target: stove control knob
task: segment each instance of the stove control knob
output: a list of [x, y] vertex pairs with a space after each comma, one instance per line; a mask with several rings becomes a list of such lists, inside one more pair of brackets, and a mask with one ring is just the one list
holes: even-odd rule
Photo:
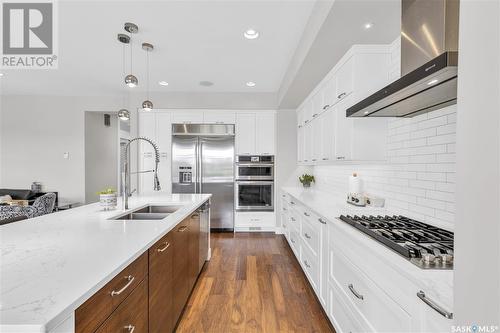
[[429, 264], [434, 263], [434, 262], [436, 258], [433, 254], [427, 253], [426, 253], [422, 255], [422, 261], [423, 259], [424, 263]]

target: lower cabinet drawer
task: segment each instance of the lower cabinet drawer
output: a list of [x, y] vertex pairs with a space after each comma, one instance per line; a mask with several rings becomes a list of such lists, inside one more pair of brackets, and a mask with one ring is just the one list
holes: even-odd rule
[[364, 331], [359, 321], [357, 320], [350, 307], [343, 301], [338, 289], [334, 284], [329, 282], [328, 285], [328, 299], [329, 305], [328, 316], [333, 324], [335, 329], [337, 333], [349, 333], [362, 332]]
[[97, 333], [115, 333], [119, 332], [130, 333], [144, 333], [148, 332], [148, 290], [147, 277], [139, 285], [119, 306], [96, 332]]
[[320, 270], [318, 257], [314, 254], [306, 244], [302, 244], [301, 251], [301, 263], [304, 270], [309, 279], [312, 286], [315, 291], [319, 294], [320, 288], [319, 290], [320, 284]]
[[289, 217], [289, 222], [290, 228], [294, 230], [298, 233], [300, 233], [300, 219], [294, 210], [290, 210], [288, 215]]
[[319, 256], [321, 243], [320, 234], [319, 222], [317, 223], [318, 227], [312, 225], [312, 222], [305, 218], [302, 218], [302, 224], [301, 235], [304, 241], [304, 243], [308, 245], [313, 252], [315, 256]]
[[235, 217], [235, 225], [238, 227], [262, 227], [275, 226], [275, 216], [273, 212], [236, 212]]
[[295, 254], [295, 255], [299, 261], [300, 259], [300, 239], [297, 231], [292, 229], [290, 231], [290, 243], [291, 247]]
[[339, 249], [334, 248], [330, 253], [330, 275], [352, 305], [354, 310], [360, 318], [362, 318], [367, 329], [379, 332], [411, 332], [411, 316], [395, 302], [382, 290], [342, 254]]
[[93, 333], [96, 329], [121, 303], [139, 284], [147, 274], [148, 270], [148, 255], [147, 251], [119, 273], [109, 282], [92, 296], [75, 311], [75, 333]]

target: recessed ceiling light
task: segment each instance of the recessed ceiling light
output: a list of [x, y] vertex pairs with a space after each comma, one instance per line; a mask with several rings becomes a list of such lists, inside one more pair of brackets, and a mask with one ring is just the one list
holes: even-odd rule
[[257, 84], [254, 82], [250, 81], [246, 83], [246, 86], [251, 87], [253, 87]]
[[215, 85], [214, 84], [214, 83], [210, 81], [201, 81], [200, 80], [199, 85], [207, 87]]
[[364, 28], [367, 29], [367, 30], [372, 28], [373, 27], [373, 23], [369, 22], [368, 22], [364, 24]]
[[440, 80], [437, 79], [433, 79], [426, 84], [428, 85], [432, 85], [438, 82]]
[[168, 82], [164, 81], [159, 81], [158, 84], [162, 86], [167, 86], [170, 84]]
[[245, 38], [250, 39], [255, 39], [259, 37], [259, 32], [253, 29], [249, 29], [244, 32], [244, 34]]

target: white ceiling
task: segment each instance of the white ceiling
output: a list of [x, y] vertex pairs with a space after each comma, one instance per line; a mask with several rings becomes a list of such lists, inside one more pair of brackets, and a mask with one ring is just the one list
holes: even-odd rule
[[[71, 95], [106, 95], [118, 93], [124, 89], [122, 69], [122, 45], [116, 39], [117, 33], [123, 32], [123, 23], [129, 21], [138, 24], [140, 31], [133, 38], [133, 58], [134, 72], [138, 77], [141, 86], [133, 89], [140, 91], [146, 88], [145, 66], [146, 56], [140, 45], [143, 41], [154, 43], [155, 49], [150, 55], [150, 90], [173, 92], [277, 92], [281, 84], [284, 74], [297, 46], [316, 0], [298, 1], [209, 1], [59, 1], [59, 68], [55, 70], [4, 70], [2, 94]], [[257, 29], [262, 36], [255, 40], [246, 40], [242, 33], [249, 28]], [[202, 87], [198, 83], [205, 80], [215, 82], [212, 87]], [[246, 81], [254, 81], [257, 85], [251, 89], [245, 86]], [[161, 80], [169, 81], [169, 87], [162, 87], [157, 84]]]
[[[150, 55], [150, 88], [155, 101], [161, 96], [166, 102], [160, 107], [202, 107], [206, 104], [223, 106], [229, 103], [233, 107], [252, 105], [266, 107], [295, 108], [353, 44], [380, 44], [392, 42], [400, 33], [400, 0], [225, 0], [161, 0], [154, 1], [128, 0], [89, 1], [59, 0], [59, 68], [55, 70], [4, 70], [5, 76], [0, 79], [0, 95], [20, 94], [33, 95], [121, 95], [129, 89], [123, 83], [122, 57], [124, 48], [116, 39], [117, 33], [123, 32], [123, 23], [129, 21], [139, 25], [140, 32], [133, 36], [133, 71], [139, 78], [140, 86], [131, 91], [143, 93], [146, 87], [145, 65], [146, 55], [139, 45], [144, 41], [154, 43], [155, 49]], [[249, 28], [257, 29], [262, 36], [255, 40], [244, 39], [243, 32]], [[210, 87], [199, 86], [199, 81], [211, 81], [215, 84]], [[368, 22], [375, 24], [371, 30], [363, 30], [363, 25]], [[251, 89], [245, 86], [246, 81], [254, 81], [257, 85]], [[160, 80], [167, 80], [170, 86], [164, 87], [157, 85]], [[126, 58], [128, 63], [130, 53], [127, 49]]]

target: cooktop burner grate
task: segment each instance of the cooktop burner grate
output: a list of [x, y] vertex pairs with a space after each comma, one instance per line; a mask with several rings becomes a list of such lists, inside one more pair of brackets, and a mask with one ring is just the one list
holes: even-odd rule
[[406, 258], [419, 267], [427, 269], [453, 269], [453, 232], [436, 227], [402, 216], [348, 216], [341, 215], [340, 219], [387, 246]]

